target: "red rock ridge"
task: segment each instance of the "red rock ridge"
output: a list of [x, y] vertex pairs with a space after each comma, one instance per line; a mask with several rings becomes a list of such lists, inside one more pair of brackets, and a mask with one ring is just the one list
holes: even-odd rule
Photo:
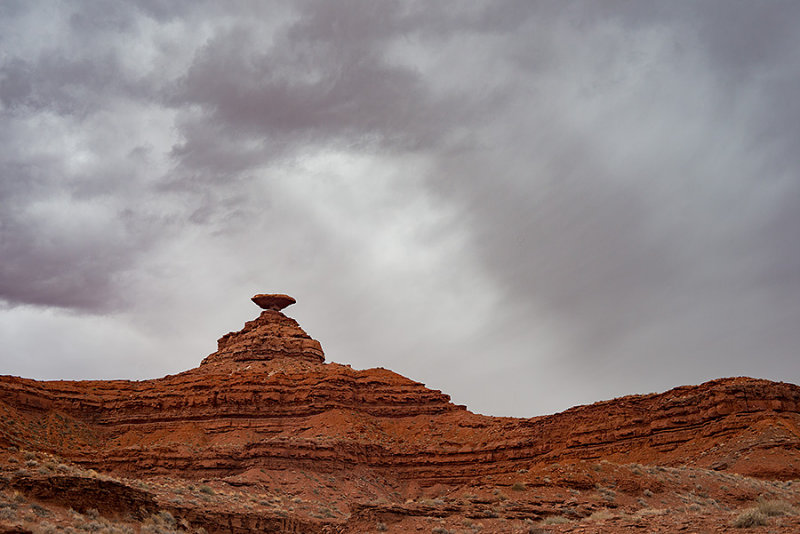
[[275, 310], [266, 310], [240, 330], [221, 337], [217, 352], [207, 357], [197, 369], [149, 381], [38, 381], [0, 376], [0, 439], [3, 443], [52, 452], [86, 466], [138, 475], [167, 474], [183, 477], [237, 478], [260, 469], [268, 472], [301, 468], [330, 473], [364, 467], [388, 478], [416, 485], [457, 484], [561, 461], [605, 459], [666, 465], [690, 465], [786, 479], [800, 477], [800, 386], [743, 378], [719, 380], [657, 394], [633, 396], [577, 407], [556, 415], [527, 419], [479, 416], [451, 403], [448, 396], [383, 368], [360, 371], [336, 364], [325, 364], [321, 345], [305, 333], [294, 320]]

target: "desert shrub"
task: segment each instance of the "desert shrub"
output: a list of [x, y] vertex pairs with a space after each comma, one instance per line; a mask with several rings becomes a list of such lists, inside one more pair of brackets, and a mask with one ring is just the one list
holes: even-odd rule
[[160, 511], [146, 519], [141, 530], [142, 533], [149, 534], [171, 534], [176, 532], [177, 521], [172, 515], [172, 514], [166, 511]]
[[751, 528], [757, 526], [762, 526], [767, 524], [767, 516], [757, 509], [750, 509], [746, 510], [736, 517], [731, 526], [738, 528]]
[[616, 496], [616, 492], [612, 489], [603, 487], [599, 485], [596, 489], [601, 495], [604, 500], [611, 502], [615, 501]]
[[563, 516], [551, 516], [544, 518], [541, 522], [541, 524], [546, 525], [556, 525], [570, 523], [571, 520]]
[[431, 530], [432, 534], [452, 534], [452, 532], [447, 529], [443, 527], [436, 527]]
[[78, 529], [89, 532], [97, 532], [103, 529], [103, 525], [96, 521], [92, 521], [87, 523], [80, 523], [76, 525]]
[[378, 522], [376, 525], [376, 530], [380, 532], [384, 532], [388, 530], [388, 528], [386, 524], [382, 522]]
[[323, 518], [330, 518], [335, 517], [335, 514], [330, 508], [322, 506], [317, 511], [321, 516]]
[[48, 517], [52, 515], [51, 511], [39, 505], [34, 503], [35, 504], [31, 504], [31, 508], [35, 515], [39, 517]]
[[788, 515], [797, 515], [797, 510], [789, 503], [782, 500], [770, 500], [766, 501], [761, 501], [758, 503], [757, 510], [769, 517]]
[[210, 487], [206, 485], [202, 485], [198, 488], [200, 492], [208, 495], [215, 495], [216, 492]]
[[512, 490], [517, 491], [522, 491], [526, 490], [526, 487], [524, 483], [520, 482], [515, 482], [512, 486]]
[[37, 526], [36, 533], [39, 534], [56, 534], [58, 531], [57, 527], [51, 523], [47, 522], [44, 522]]
[[158, 512], [157, 517], [158, 521], [164, 525], [170, 527], [176, 527], [176, 520], [170, 512], [162, 510]]

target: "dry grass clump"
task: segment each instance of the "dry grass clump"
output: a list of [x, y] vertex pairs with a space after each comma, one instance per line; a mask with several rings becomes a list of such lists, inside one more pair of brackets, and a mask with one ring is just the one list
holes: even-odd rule
[[664, 509], [647, 508], [643, 508], [635, 512], [635, 516], [640, 518], [645, 517], [657, 516], [664, 515], [668, 512]]
[[788, 515], [797, 515], [797, 510], [789, 503], [782, 500], [761, 500], [757, 506], [757, 510], [769, 517], [772, 517]]
[[603, 499], [609, 502], [614, 502], [616, 498], [616, 493], [613, 489], [604, 487], [602, 486], [596, 485], [595, 489], [597, 490]]
[[746, 510], [737, 516], [736, 519], [732, 522], [732, 526], [738, 528], [754, 528], [752, 527], [767, 525], [767, 515], [754, 508]]
[[767, 525], [769, 517], [774, 517], [788, 515], [795, 515], [799, 512], [789, 503], [782, 500], [760, 500], [755, 507], [747, 509], [738, 515], [732, 523], [732, 526], [739, 528], [751, 528], [757, 526]]
[[177, 522], [175, 518], [167, 511], [160, 511], [144, 521], [141, 531], [144, 534], [171, 534], [176, 532]]

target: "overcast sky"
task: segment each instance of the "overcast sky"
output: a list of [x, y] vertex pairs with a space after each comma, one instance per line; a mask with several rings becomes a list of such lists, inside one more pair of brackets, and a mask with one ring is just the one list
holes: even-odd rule
[[800, 383], [800, 15], [800, 2], [674, 1], [533, 2], [217, 1], [5, 1], [0, 2], [0, 373], [44, 379], [151, 378], [192, 368], [216, 348], [216, 339], [259, 314], [249, 298], [257, 292], [286, 292], [299, 299], [287, 312], [323, 345], [328, 359], [362, 368], [384, 366], [450, 395], [473, 411], [495, 415], [534, 416], [589, 402], [739, 374]]

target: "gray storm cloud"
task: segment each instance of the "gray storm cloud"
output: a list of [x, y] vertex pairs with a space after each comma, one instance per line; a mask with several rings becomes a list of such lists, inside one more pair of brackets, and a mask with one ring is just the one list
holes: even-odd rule
[[43, 378], [144, 377], [185, 370], [213, 350], [214, 339], [255, 314], [246, 301], [253, 292], [286, 291], [300, 302], [289, 311], [323, 344], [330, 359], [361, 367], [386, 366], [449, 393], [475, 411], [503, 415], [534, 415], [604, 398], [740, 374], [797, 382], [800, 309], [800, 164], [796, 152], [800, 131], [797, 3], [679, 2], [494, 2], [490, 5], [308, 1], [295, 3], [239, 2], [224, 5], [200, 2], [4, 3], [0, 7], [0, 330], [2, 372]]

